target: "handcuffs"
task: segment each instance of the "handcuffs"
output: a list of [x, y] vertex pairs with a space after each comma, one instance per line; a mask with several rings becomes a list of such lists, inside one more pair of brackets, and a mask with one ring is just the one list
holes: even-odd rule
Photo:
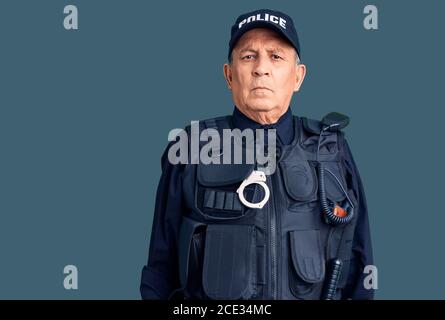
[[[268, 187], [265, 182], [267, 177], [263, 171], [259, 171], [253, 170], [250, 176], [245, 179], [244, 180], [236, 191], [241, 202], [241, 203], [250, 208], [261, 209], [267, 202], [270, 196], [270, 191]], [[249, 202], [245, 199], [244, 194], [244, 188], [251, 184], [257, 184], [264, 188], [265, 194], [264, 198], [260, 202], [254, 203]]]

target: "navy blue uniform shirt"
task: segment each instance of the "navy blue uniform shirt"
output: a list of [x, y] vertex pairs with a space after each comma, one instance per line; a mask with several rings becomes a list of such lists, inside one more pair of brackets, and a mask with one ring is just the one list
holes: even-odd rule
[[[185, 165], [171, 165], [168, 160], [168, 145], [161, 159], [162, 172], [157, 191], [155, 209], [149, 251], [148, 264], [143, 267], [140, 288], [140, 292], [143, 299], [167, 299], [174, 290], [180, 287], [178, 263], [177, 241], [182, 215], [185, 211], [182, 193], [182, 172]], [[364, 266], [373, 264], [372, 248], [369, 228], [367, 204], [361, 179], [348, 145], [346, 143], [346, 163], [353, 175], [352, 185], [358, 196], [359, 212], [352, 248], [353, 252], [347, 284], [343, 291], [343, 298], [360, 299], [372, 299], [374, 292], [363, 287], [364, 276], [363, 271]], [[241, 130], [248, 128], [254, 129], [261, 128], [266, 128], [276, 129], [277, 141], [277, 147], [281, 144], [290, 144], [294, 136], [294, 123], [291, 108], [273, 125], [261, 125], [247, 117], [235, 107], [233, 114], [233, 122], [235, 127]]]

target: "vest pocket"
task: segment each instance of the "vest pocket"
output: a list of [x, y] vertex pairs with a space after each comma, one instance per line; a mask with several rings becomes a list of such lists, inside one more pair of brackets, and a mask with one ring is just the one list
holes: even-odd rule
[[283, 178], [285, 187], [287, 192], [292, 199], [297, 201], [304, 202], [313, 201], [317, 199], [317, 193], [318, 187], [315, 169], [308, 161], [296, 161], [291, 163], [281, 162], [280, 164], [282, 171]]
[[303, 299], [319, 299], [325, 275], [325, 262], [324, 251], [321, 243], [320, 234], [320, 230], [298, 230], [289, 232], [289, 243], [290, 252], [289, 256], [290, 264], [289, 284], [291, 292], [295, 297]]
[[207, 226], [203, 270], [203, 287], [206, 294], [210, 299], [248, 299], [255, 295], [255, 288], [254, 284], [255, 274], [255, 231], [254, 226], [248, 225], [226, 225], [215, 224]]
[[317, 205], [316, 199], [317, 200], [318, 183], [315, 169], [306, 159], [301, 161], [287, 162], [281, 162], [280, 164], [282, 178], [285, 190], [287, 207], [290, 212], [312, 212]]

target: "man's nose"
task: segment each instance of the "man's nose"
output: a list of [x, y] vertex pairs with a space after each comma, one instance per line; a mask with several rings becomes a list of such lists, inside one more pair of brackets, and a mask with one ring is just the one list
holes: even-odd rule
[[267, 60], [263, 57], [259, 57], [256, 62], [252, 71], [254, 76], [259, 76], [270, 75], [270, 66]]

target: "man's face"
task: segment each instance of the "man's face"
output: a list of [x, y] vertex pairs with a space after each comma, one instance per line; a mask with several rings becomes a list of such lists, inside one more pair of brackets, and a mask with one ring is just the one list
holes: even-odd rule
[[261, 28], [256, 28], [247, 32], [240, 38], [232, 52], [232, 63], [224, 65], [224, 72], [229, 88], [232, 92], [234, 102], [237, 107], [246, 114], [271, 113], [280, 116], [286, 111], [290, 103], [293, 92], [298, 91], [304, 78], [305, 72], [305, 65], [296, 65], [296, 51], [291, 45], [272, 30]]

